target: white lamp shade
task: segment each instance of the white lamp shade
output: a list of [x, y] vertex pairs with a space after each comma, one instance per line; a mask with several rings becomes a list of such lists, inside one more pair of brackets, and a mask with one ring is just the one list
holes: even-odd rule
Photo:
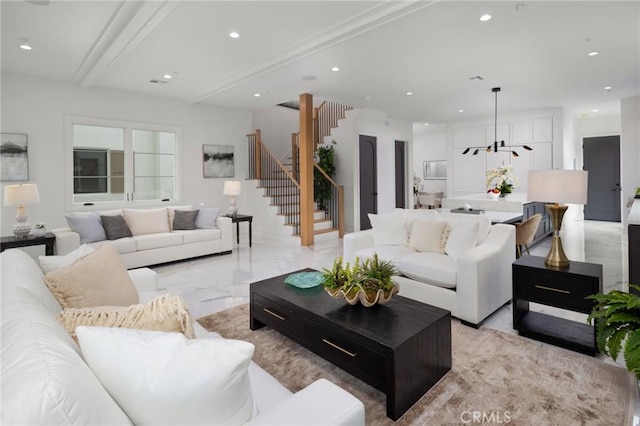
[[548, 170], [530, 170], [528, 174], [528, 186], [527, 197], [528, 201], [535, 201], [551, 203], [587, 204], [588, 172], [580, 170]]
[[234, 196], [242, 194], [241, 193], [241, 181], [225, 181], [223, 190], [223, 194], [226, 195], [230, 195]]
[[21, 184], [19, 185], [9, 185], [4, 188], [4, 206], [17, 206], [35, 204], [40, 203], [38, 189], [36, 184]]

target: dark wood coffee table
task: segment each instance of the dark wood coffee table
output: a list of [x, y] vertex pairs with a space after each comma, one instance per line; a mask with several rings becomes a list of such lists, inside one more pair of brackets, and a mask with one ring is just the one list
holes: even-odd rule
[[396, 295], [389, 303], [368, 308], [359, 304], [352, 306], [341, 300], [330, 297], [321, 286], [308, 289], [300, 289], [284, 283], [284, 279], [291, 274], [287, 274], [250, 284], [250, 329], [255, 330], [267, 325], [365, 382], [385, 393], [387, 398], [387, 416], [394, 420], [398, 419], [452, 368], [451, 337], [451, 312]]

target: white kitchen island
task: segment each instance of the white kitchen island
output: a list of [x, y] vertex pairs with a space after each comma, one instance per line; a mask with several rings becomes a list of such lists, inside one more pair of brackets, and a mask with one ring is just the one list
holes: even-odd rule
[[487, 193], [473, 193], [462, 196], [451, 197], [442, 199], [442, 208], [454, 209], [465, 206], [465, 204], [469, 204], [473, 210], [474, 209], [489, 211], [510, 212], [518, 213], [522, 214], [524, 205], [528, 203], [526, 193], [513, 192], [504, 198], [491, 199]]

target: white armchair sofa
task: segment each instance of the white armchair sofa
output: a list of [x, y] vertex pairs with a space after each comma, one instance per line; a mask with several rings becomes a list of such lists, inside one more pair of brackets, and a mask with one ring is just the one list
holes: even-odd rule
[[[232, 219], [219, 215], [215, 221], [217, 229], [173, 230], [172, 225], [175, 210], [192, 210], [192, 205], [147, 209], [122, 209], [99, 212], [97, 214], [111, 216], [122, 215], [134, 235], [113, 240], [105, 239], [88, 243], [91, 247], [96, 248], [104, 244], [111, 244], [119, 251], [123, 263], [128, 269], [153, 265], [212, 254], [230, 254], [233, 246], [233, 236]], [[69, 228], [60, 228], [51, 230], [56, 235], [55, 249], [56, 255], [65, 255], [78, 248], [83, 242], [80, 234]], [[85, 212], [70, 213], [70, 216], [81, 216], [89, 214]]]
[[[478, 328], [488, 316], [512, 299], [512, 263], [515, 259], [515, 229], [513, 225], [492, 224], [486, 216], [451, 213], [439, 213], [433, 210], [410, 210], [396, 209], [391, 215], [377, 215], [385, 218], [381, 223], [376, 217], [372, 218], [373, 229], [351, 233], [344, 236], [344, 260], [353, 263], [357, 257], [366, 258], [377, 252], [381, 259], [393, 261], [401, 274], [394, 279], [400, 286], [400, 295], [451, 311], [452, 315], [460, 319], [463, 323]], [[438, 245], [431, 251], [416, 251], [416, 246], [423, 246], [432, 236], [419, 234], [418, 230], [429, 230], [428, 222], [445, 222], [447, 226], [440, 242], [443, 253], [438, 251]], [[414, 226], [417, 220], [420, 226]]]
[[[0, 424], [8, 425], [131, 425], [131, 421], [106, 390], [83, 359], [80, 349], [56, 317], [62, 309], [43, 281], [43, 275], [38, 265], [24, 251], [13, 249], [0, 253], [1, 284], [2, 376], [1, 415]], [[253, 416], [248, 424], [265, 425], [364, 425], [364, 405], [346, 391], [326, 380], [319, 380], [294, 394], [252, 361], [248, 371], [254, 403]], [[137, 289], [154, 294], [157, 287], [155, 271], [145, 268], [128, 271]], [[199, 324], [193, 323], [197, 337], [222, 338], [213, 333], [208, 333]], [[204, 417], [199, 424], [211, 424]]]

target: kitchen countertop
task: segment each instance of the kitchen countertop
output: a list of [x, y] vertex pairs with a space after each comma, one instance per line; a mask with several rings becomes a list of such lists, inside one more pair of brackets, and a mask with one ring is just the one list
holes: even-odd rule
[[523, 204], [528, 203], [526, 193], [521, 193], [515, 192], [504, 198], [491, 199], [487, 193], [473, 193], [462, 196], [444, 198], [442, 201], [442, 208], [454, 209], [469, 204], [474, 209], [478, 209], [487, 211], [504, 212], [509, 212], [522, 214], [523, 210]]

